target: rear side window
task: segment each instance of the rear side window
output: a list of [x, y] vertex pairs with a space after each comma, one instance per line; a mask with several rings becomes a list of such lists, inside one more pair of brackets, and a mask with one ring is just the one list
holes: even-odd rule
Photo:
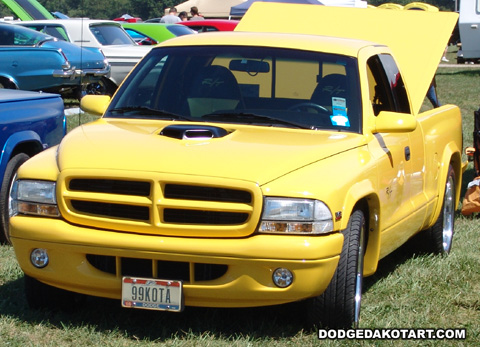
[[100, 44], [105, 45], [120, 45], [125, 44], [132, 45], [133, 43], [132, 39], [128, 35], [128, 34], [119, 27], [114, 25], [97, 25], [95, 26], [91, 26], [90, 29], [93, 34]]
[[172, 26], [168, 26], [167, 28], [170, 32], [176, 36], [181, 36], [189, 34], [194, 34], [194, 31], [191, 29], [185, 26], [181, 25], [170, 25]]

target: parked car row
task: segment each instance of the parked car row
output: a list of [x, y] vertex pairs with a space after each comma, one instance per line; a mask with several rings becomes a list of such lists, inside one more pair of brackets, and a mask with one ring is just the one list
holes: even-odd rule
[[82, 93], [91, 85], [110, 75], [110, 67], [101, 50], [89, 48], [82, 48], [71, 43], [59, 40], [53, 36], [8, 23], [0, 23], [0, 88], [52, 92], [64, 94], [71, 93]]
[[55, 92], [63, 94], [73, 93], [79, 98], [86, 94], [113, 95], [119, 85], [134, 66], [150, 50], [151, 46], [175, 37], [204, 32], [233, 30], [239, 22], [235, 20], [217, 20], [189, 21], [178, 24], [148, 23], [134, 23], [80, 18], [78, 19], [64, 19], [21, 21], [2, 24], [0, 36], [0, 50], [7, 53], [0, 56], [0, 88]]
[[39, 31], [47, 33], [58, 38], [81, 46], [90, 48], [101, 49], [106, 57], [111, 66], [111, 73], [109, 77], [102, 78], [98, 86], [98, 91], [94, 94], [105, 94], [112, 95], [116, 89], [137, 62], [149, 51], [151, 47], [140, 46], [129, 36], [118, 22], [106, 20], [96, 20], [81, 18], [77, 19], [67, 19], [47, 20], [25, 21], [17, 22], [17, 24], [26, 27]]

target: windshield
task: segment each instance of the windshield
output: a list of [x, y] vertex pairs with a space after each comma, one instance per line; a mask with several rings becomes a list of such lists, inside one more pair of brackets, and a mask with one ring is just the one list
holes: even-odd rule
[[112, 102], [105, 117], [159, 118], [244, 124], [360, 132], [361, 126], [361, 105], [356, 60], [350, 57], [304, 51], [259, 47], [222, 46], [194, 47], [155, 48], [138, 66], [123, 85]]

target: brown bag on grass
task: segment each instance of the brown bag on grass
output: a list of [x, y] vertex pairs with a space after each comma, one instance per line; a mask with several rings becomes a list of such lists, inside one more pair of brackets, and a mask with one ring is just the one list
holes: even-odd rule
[[476, 212], [480, 212], [480, 176], [475, 178], [472, 182], [469, 183], [462, 205], [461, 213], [466, 216], [470, 215]]

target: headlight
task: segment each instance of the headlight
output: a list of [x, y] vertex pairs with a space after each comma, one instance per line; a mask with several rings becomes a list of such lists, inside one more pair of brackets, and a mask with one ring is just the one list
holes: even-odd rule
[[317, 200], [305, 199], [271, 198], [266, 197], [264, 203], [264, 210], [259, 228], [259, 232], [266, 233], [313, 234], [318, 234], [327, 233], [333, 231], [333, 220], [331, 212], [323, 202]]
[[11, 190], [10, 197], [9, 213], [11, 217], [17, 214], [29, 214], [54, 217], [60, 216], [56, 199], [56, 182], [27, 180], [18, 180], [14, 182]]

